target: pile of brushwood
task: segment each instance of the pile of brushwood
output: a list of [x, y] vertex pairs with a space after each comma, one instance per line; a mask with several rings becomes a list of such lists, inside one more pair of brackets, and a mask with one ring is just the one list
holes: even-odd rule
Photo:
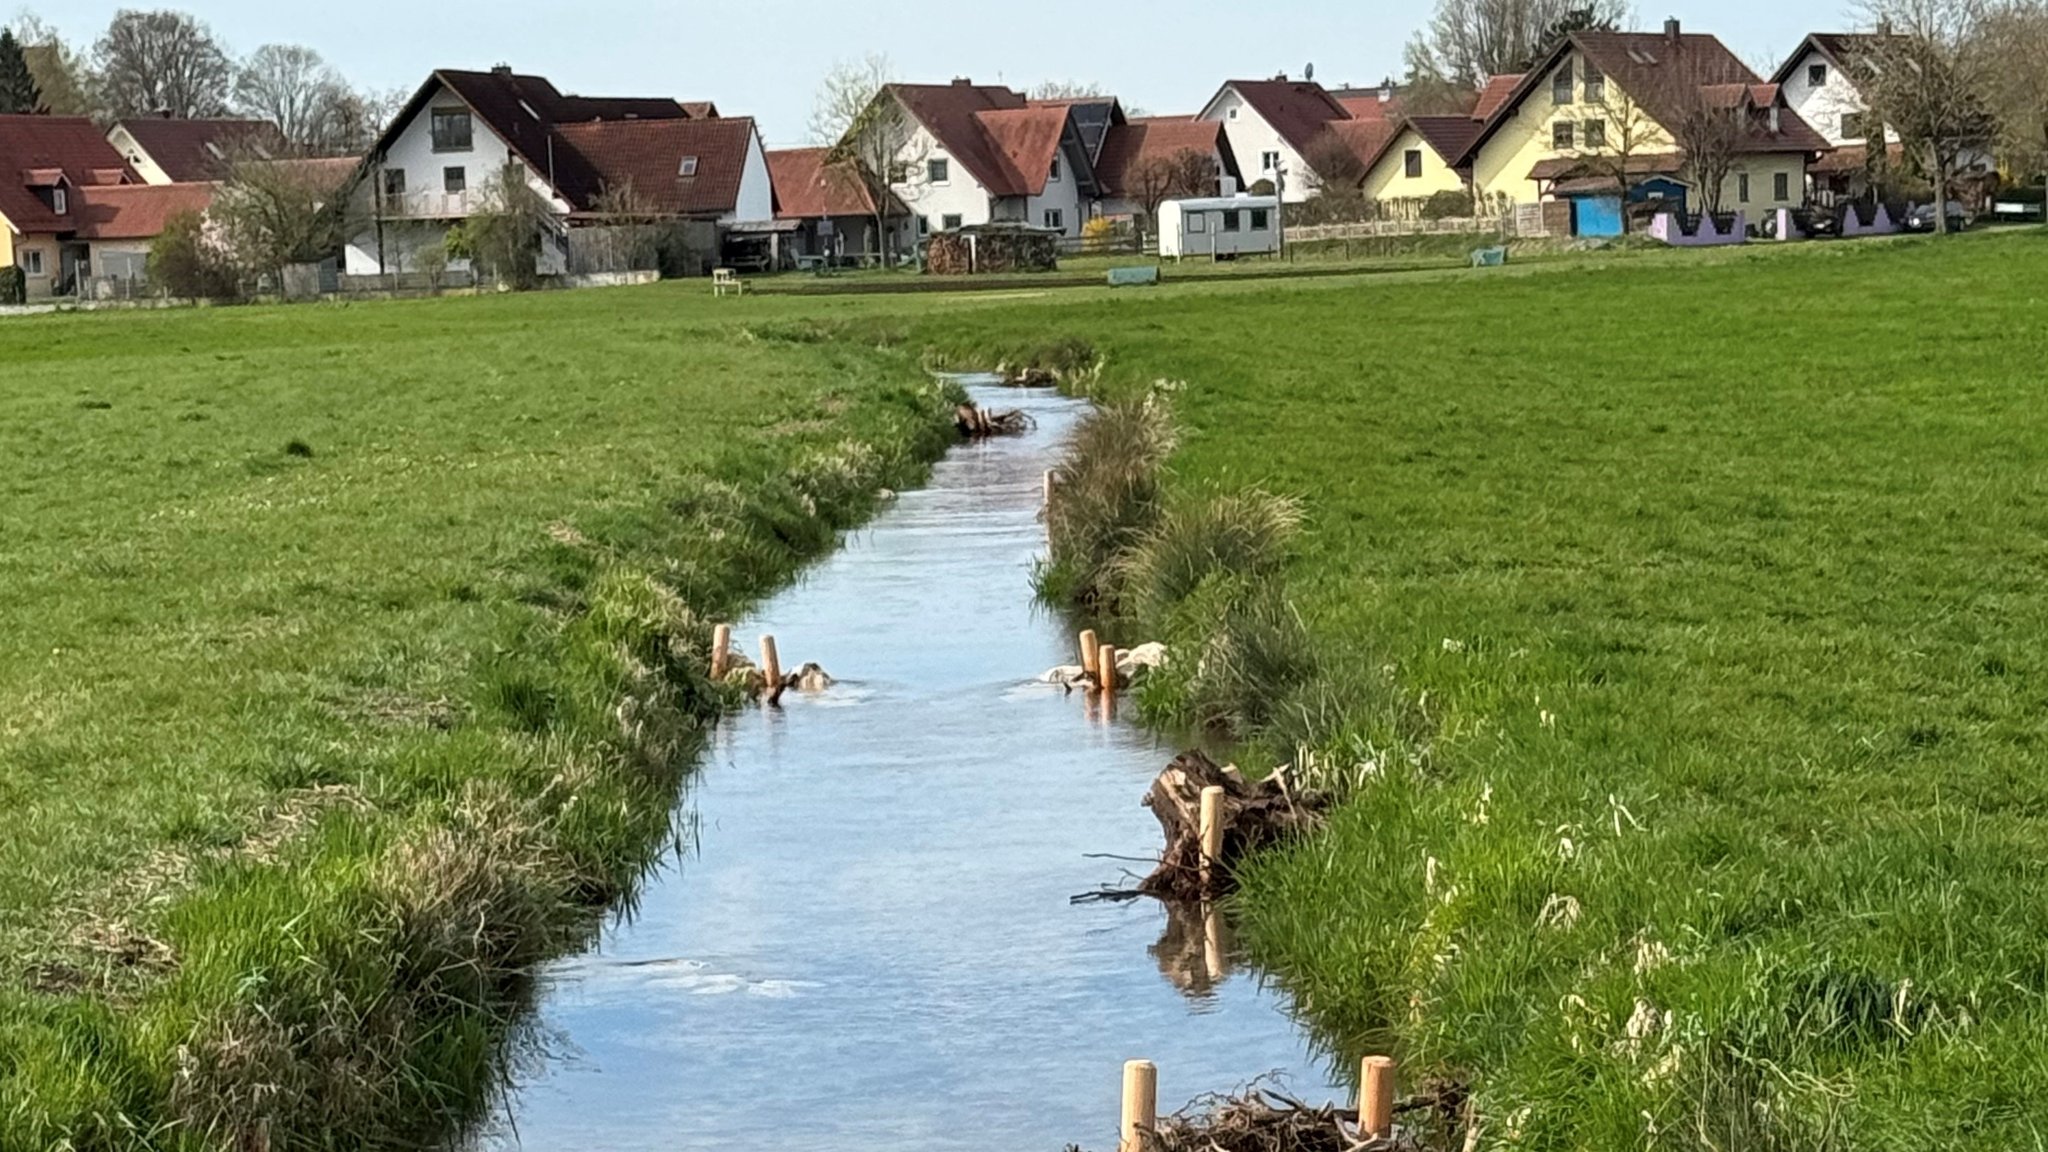
[[972, 404], [961, 404], [956, 410], [956, 426], [963, 437], [971, 439], [982, 439], [1000, 436], [1014, 436], [1027, 434], [1036, 424], [1025, 412], [1017, 410], [992, 412]]
[[[1329, 801], [1321, 793], [1299, 791], [1290, 784], [1288, 768], [1278, 768], [1264, 780], [1250, 781], [1235, 767], [1221, 767], [1200, 751], [1190, 751], [1175, 759], [1155, 780], [1144, 803], [1151, 809], [1164, 831], [1166, 847], [1157, 869], [1139, 885], [1141, 893], [1168, 900], [1200, 900], [1222, 895], [1233, 888], [1232, 874], [1236, 864], [1265, 846], [1311, 832], [1320, 826]], [[1206, 891], [1201, 880], [1201, 800], [1204, 790], [1212, 786], [1224, 789], [1222, 811], [1223, 841], [1220, 859]]]
[[1422, 1092], [1395, 1105], [1396, 1127], [1392, 1136], [1364, 1139], [1358, 1135], [1355, 1115], [1332, 1106], [1313, 1107], [1256, 1083], [1238, 1095], [1204, 1097], [1160, 1123], [1159, 1129], [1144, 1136], [1144, 1152], [1408, 1152], [1457, 1146], [1465, 1125], [1467, 1093], [1461, 1086], [1447, 1082], [1428, 1085]]

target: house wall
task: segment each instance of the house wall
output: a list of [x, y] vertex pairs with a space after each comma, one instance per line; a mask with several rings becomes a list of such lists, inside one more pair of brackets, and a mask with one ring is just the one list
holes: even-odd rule
[[117, 125], [108, 134], [108, 143], [131, 164], [146, 184], [159, 185], [173, 183], [172, 179], [149, 155], [124, 127]]
[[766, 159], [765, 150], [757, 128], [750, 139], [734, 211], [721, 219], [722, 223], [770, 221], [774, 219], [774, 197], [771, 174]]
[[141, 277], [152, 246], [151, 240], [122, 240], [118, 241], [94, 241], [89, 244], [90, 275], [94, 277]]
[[26, 294], [30, 300], [45, 299], [53, 296], [61, 272], [60, 245], [50, 236], [27, 236], [13, 235], [11, 244], [10, 261], [26, 270], [29, 252], [40, 252], [43, 263], [43, 273], [39, 275], [30, 274], [25, 276]]
[[1045, 211], [1056, 210], [1062, 213], [1061, 234], [1070, 237], [1080, 236], [1085, 221], [1087, 206], [1080, 194], [1080, 182], [1076, 176], [1075, 156], [1073, 150], [1063, 145], [1061, 149], [1060, 178], [1056, 181], [1048, 179], [1044, 194], [1027, 198], [1025, 221], [1034, 227], [1045, 227]]
[[[1384, 202], [1427, 198], [1442, 191], [1456, 192], [1464, 188], [1464, 179], [1412, 129], [1404, 129], [1365, 178], [1362, 189], [1369, 199]], [[1409, 150], [1421, 151], [1422, 168], [1420, 176], [1412, 178], [1406, 175], [1405, 156]]]
[[[1805, 158], [1802, 154], [1775, 153], [1749, 155], [1738, 158], [1724, 182], [1721, 206], [1724, 211], [1744, 210], [1752, 220], [1762, 220], [1778, 207], [1798, 207], [1806, 202]], [[1787, 175], [1788, 197], [1775, 197], [1773, 176], [1780, 173]], [[1740, 174], [1750, 175], [1750, 196], [1746, 201], [1739, 196]]]
[[1270, 152], [1278, 152], [1288, 178], [1283, 199], [1285, 203], [1303, 203], [1314, 195], [1314, 186], [1309, 167], [1297, 151], [1233, 89], [1227, 87], [1203, 113], [1202, 119], [1224, 123], [1227, 141], [1240, 166], [1244, 185], [1247, 189], [1263, 179], [1273, 179], [1274, 173], [1263, 169], [1263, 157]]
[[7, 221], [4, 216], [0, 216], [0, 268], [11, 267], [13, 263], [15, 239], [11, 223]]
[[[897, 154], [900, 162], [911, 167], [910, 180], [892, 186], [898, 197], [909, 207], [911, 218], [924, 217], [929, 219], [931, 232], [940, 231], [945, 215], [959, 215], [963, 226], [990, 223], [994, 218], [994, 206], [986, 189], [968, 171], [963, 163], [944, 149], [930, 132], [920, 125], [913, 130]], [[926, 179], [926, 163], [936, 159], [948, 160], [949, 178], [945, 184], [933, 184]]]
[[[1862, 113], [1867, 110], [1867, 105], [1842, 69], [1817, 51], [1808, 49], [1781, 87], [1789, 106], [1832, 144], [1839, 146], [1867, 143], [1864, 135], [1848, 135], [1843, 132], [1841, 121], [1844, 114]], [[1827, 76], [1824, 85], [1813, 86], [1808, 79], [1808, 68], [1816, 64], [1827, 66]], [[1885, 134], [1888, 143], [1898, 143], [1899, 136], [1888, 128]]]

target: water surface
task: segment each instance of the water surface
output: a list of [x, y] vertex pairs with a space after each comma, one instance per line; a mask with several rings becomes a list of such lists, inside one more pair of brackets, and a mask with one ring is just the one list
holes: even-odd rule
[[1277, 996], [1230, 964], [1228, 931], [1217, 919], [1173, 922], [1157, 903], [1072, 905], [1070, 896], [1124, 883], [1143, 865], [1101, 857], [1156, 854], [1161, 833], [1140, 799], [1174, 750], [1076, 695], [1031, 682], [1047, 668], [1076, 660], [1064, 624], [1034, 606], [1029, 575], [1044, 542], [1038, 515], [1042, 477], [1081, 404], [1053, 396], [976, 388], [983, 404], [1028, 409], [1040, 424], [1034, 436], [959, 448], [879, 519], [738, 631], [749, 647], [763, 631], [777, 635], [786, 665], [817, 661], [843, 682], [828, 692], [734, 717], [720, 732], [678, 816], [695, 825], [692, 849], [653, 876], [632, 920], [610, 927], [595, 950], [544, 972], [535, 1032], [542, 1048], [476, 1146], [496, 1152], [813, 1148], [840, 1152], [1114, 1147], [1121, 1062], [1138, 1056], [1159, 1062], [1164, 1107], [1277, 1070], [1307, 1099], [1338, 1097]]

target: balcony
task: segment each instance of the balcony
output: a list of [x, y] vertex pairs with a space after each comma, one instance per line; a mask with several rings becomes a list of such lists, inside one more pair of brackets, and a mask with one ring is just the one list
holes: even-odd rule
[[457, 192], [418, 191], [394, 195], [385, 194], [379, 197], [378, 210], [380, 217], [387, 220], [442, 220], [466, 218], [482, 207], [482, 196], [473, 189]]

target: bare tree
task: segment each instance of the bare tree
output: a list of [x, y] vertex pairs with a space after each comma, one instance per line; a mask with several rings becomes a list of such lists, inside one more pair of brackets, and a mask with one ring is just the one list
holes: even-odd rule
[[559, 223], [549, 202], [529, 184], [525, 167], [517, 161], [509, 162], [483, 186], [480, 207], [448, 235], [447, 248], [450, 255], [471, 259], [480, 279], [487, 273], [500, 284], [519, 289], [533, 288], [539, 281], [539, 260], [545, 238], [558, 230]]
[[1412, 39], [1407, 52], [1410, 80], [1441, 79], [1474, 90], [1492, 76], [1526, 71], [1557, 38], [1571, 31], [1615, 27], [1628, 16], [1627, 0], [1439, 0], [1429, 24]]
[[1325, 129], [1312, 139], [1304, 150], [1302, 159], [1308, 170], [1304, 177], [1315, 194], [1316, 204], [1312, 214], [1327, 221], [1364, 219], [1368, 209], [1362, 185], [1369, 171], [1365, 161], [1350, 144], [1331, 130]]
[[22, 48], [27, 65], [39, 91], [41, 110], [51, 115], [68, 116], [89, 116], [97, 114], [98, 106], [95, 94], [95, 79], [81, 53], [62, 38], [53, 26], [31, 13], [24, 11], [9, 26]]
[[1742, 100], [1726, 98], [1715, 90], [1689, 86], [1680, 93], [1678, 108], [1666, 126], [1678, 148], [1681, 172], [1687, 182], [1697, 188], [1705, 215], [1718, 216], [1722, 211], [1725, 184], [1749, 131], [1749, 109]]
[[1649, 161], [1654, 152], [1667, 150], [1663, 128], [1639, 103], [1613, 83], [1602, 80], [1598, 98], [1589, 101], [1596, 114], [1575, 126], [1574, 145], [1569, 154], [1576, 158], [1585, 174], [1609, 180], [1623, 203], [1622, 222], [1624, 233], [1632, 228], [1628, 208], [1633, 191], [1651, 174]]
[[145, 12], [126, 9], [119, 11], [95, 47], [94, 59], [107, 112], [118, 118], [166, 113], [177, 118], [219, 117], [227, 112], [235, 73], [228, 56], [206, 25], [186, 13], [167, 10]]
[[236, 73], [234, 95], [237, 112], [273, 123], [293, 146], [306, 151], [324, 150], [336, 137], [336, 120], [343, 114], [345, 103], [353, 96], [342, 77], [312, 49], [301, 46], [273, 44], [260, 47], [241, 64]]
[[1145, 157], [1133, 165], [1126, 179], [1126, 193], [1141, 210], [1148, 229], [1156, 222], [1160, 205], [1168, 200], [1217, 194], [1221, 171], [1215, 155], [1187, 147], [1174, 153]]
[[268, 276], [281, 284], [285, 267], [295, 264], [316, 263], [338, 253], [348, 237], [363, 226], [368, 204], [354, 193], [355, 176], [337, 179], [327, 168], [297, 160], [275, 158], [260, 150], [252, 139], [230, 145], [224, 179], [208, 213], [224, 250], [232, 254], [234, 263], [252, 280]]
[[1999, 146], [2008, 171], [2022, 178], [2030, 176], [2048, 182], [2048, 70], [2041, 63], [2048, 60], [2048, 5], [2039, 0], [2008, 0], [1986, 16], [1980, 35], [1991, 63], [1985, 96], [1988, 109], [1997, 122]]
[[827, 164], [846, 174], [866, 196], [876, 224], [877, 242], [885, 262], [892, 251], [890, 224], [896, 199], [895, 188], [917, 179], [917, 159], [907, 153], [915, 133], [912, 119], [902, 104], [889, 90], [893, 70], [886, 56], [871, 55], [860, 61], [843, 63], [826, 76], [817, 94], [811, 125], [813, 139], [828, 148]]
[[[1966, 160], [1991, 142], [1997, 130], [1986, 104], [1995, 87], [1997, 56], [1983, 33], [1987, 14], [1985, 0], [1869, 0], [1867, 12], [1880, 33], [1862, 39], [1848, 62], [1860, 92], [1870, 107], [1869, 121], [1897, 132], [1908, 155], [1924, 166], [1933, 189], [1938, 232], [1951, 230], [1947, 207]], [[2026, 62], [2031, 70], [2041, 67], [2038, 59]]]
[[1101, 85], [1091, 82], [1082, 82], [1067, 80], [1048, 80], [1035, 85], [1029, 92], [1030, 99], [1060, 101], [1075, 101], [1108, 98], [1108, 93]]
[[410, 99], [410, 93], [402, 89], [380, 91], [349, 89], [337, 95], [329, 107], [320, 132], [308, 147], [317, 152], [332, 155], [360, 155], [373, 145], [384, 129]]

